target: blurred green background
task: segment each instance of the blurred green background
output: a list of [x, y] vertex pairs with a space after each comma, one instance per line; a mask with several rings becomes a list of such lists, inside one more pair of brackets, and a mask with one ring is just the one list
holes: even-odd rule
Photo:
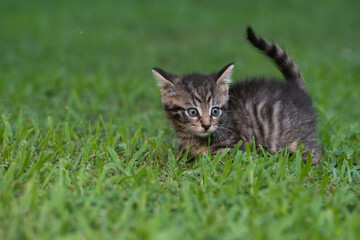
[[161, 108], [156, 83], [151, 74], [151, 68], [157, 66], [174, 73], [183, 73], [191, 71], [214, 72], [233, 60], [236, 64], [234, 79], [240, 79], [246, 76], [280, 76], [273, 64], [249, 45], [244, 38], [245, 27], [250, 24], [258, 33], [285, 48], [298, 64], [316, 104], [322, 107], [325, 114], [346, 115], [354, 120], [360, 111], [353, 111], [355, 106], [359, 106], [359, 93], [360, 31], [358, 26], [360, 19], [358, 12], [360, 5], [358, 1], [148, 1], [1, 1], [0, 6], [0, 58], [1, 98], [3, 113], [16, 113], [20, 107], [26, 115], [43, 117], [49, 115], [59, 118], [65, 115], [66, 107], [87, 118], [97, 118], [99, 114], [128, 117], [143, 114], [155, 121], [163, 116], [158, 114]]
[[[79, 1], [21, 1], [1, 0], [0, 5], [0, 205], [0, 238], [52, 238], [63, 235], [65, 239], [113, 238], [174, 239], [193, 238], [260, 239], [326, 239], [344, 236], [356, 239], [360, 230], [359, 198], [360, 86], [360, 1], [314, 1], [310, 0], [256, 1], [187, 1]], [[238, 154], [222, 160], [204, 158], [190, 166], [174, 157], [169, 149], [174, 136], [162, 110], [159, 90], [151, 72], [153, 66], [178, 74], [196, 71], [207, 73], [218, 71], [229, 62], [235, 62], [234, 81], [239, 81], [247, 76], [281, 76], [272, 62], [247, 43], [244, 36], [248, 25], [265, 38], [275, 42], [286, 50], [298, 65], [313, 99], [319, 120], [318, 135], [324, 150], [324, 163], [313, 170], [305, 167], [286, 155], [266, 156]]]

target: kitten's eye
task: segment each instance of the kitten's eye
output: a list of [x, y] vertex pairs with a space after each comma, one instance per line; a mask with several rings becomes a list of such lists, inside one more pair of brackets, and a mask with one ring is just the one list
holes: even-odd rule
[[188, 110], [187, 108], [187, 114], [189, 117], [193, 117], [192, 118], [197, 116], [198, 114], [198, 113], [197, 109], [193, 108], [189, 108]]
[[219, 117], [221, 113], [221, 110], [217, 107], [215, 107], [211, 109], [211, 115], [214, 117]]

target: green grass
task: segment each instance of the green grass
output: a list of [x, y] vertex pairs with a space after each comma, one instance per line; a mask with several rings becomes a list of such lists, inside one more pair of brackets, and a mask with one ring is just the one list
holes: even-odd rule
[[[357, 239], [360, 233], [360, 103], [360, 28], [356, 25], [360, 22], [359, 1], [258, 1], [30, 1], [6, 1], [0, 3], [0, 239], [278, 239]], [[324, 151], [324, 162], [314, 168], [301, 162], [299, 154], [291, 156], [285, 151], [274, 155], [248, 148], [246, 152], [233, 151], [227, 154], [200, 157], [194, 162], [188, 164], [185, 157], [176, 155], [174, 133], [163, 115], [159, 91], [150, 69], [156, 65], [174, 73], [193, 71], [209, 72], [218, 70], [229, 62], [235, 61], [234, 79], [241, 79], [246, 76], [280, 76], [273, 64], [244, 41], [244, 30], [249, 23], [258, 33], [277, 42], [286, 49], [299, 65], [319, 117], [318, 136]]]

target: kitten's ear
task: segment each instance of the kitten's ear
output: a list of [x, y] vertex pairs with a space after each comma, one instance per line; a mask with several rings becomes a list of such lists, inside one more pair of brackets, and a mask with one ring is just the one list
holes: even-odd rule
[[158, 85], [163, 88], [166, 87], [174, 86], [173, 83], [173, 82], [176, 77], [176, 75], [169, 73], [168, 73], [163, 70], [159, 68], [153, 68], [152, 71], [155, 77], [158, 81]]
[[235, 64], [231, 63], [229, 64], [228, 64], [219, 71], [216, 75], [216, 80], [217, 84], [223, 85], [227, 85], [231, 83], [231, 78], [232, 70]]

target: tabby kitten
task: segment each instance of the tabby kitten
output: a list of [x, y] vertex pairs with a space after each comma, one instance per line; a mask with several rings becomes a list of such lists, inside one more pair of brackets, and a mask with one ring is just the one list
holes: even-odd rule
[[306, 91], [302, 78], [292, 59], [282, 49], [258, 36], [253, 32], [252, 27], [247, 27], [247, 38], [251, 44], [273, 59], [285, 78], [285, 82], [274, 79], [252, 78], [230, 85], [231, 79], [231, 73], [234, 67], [232, 63], [227, 65], [218, 72], [208, 75], [197, 73], [186, 74], [180, 76], [166, 72], [158, 68], [153, 68], [153, 72], [160, 85], [162, 94], [162, 101], [168, 120], [176, 131], [178, 140], [182, 148], [189, 149], [192, 155], [203, 154], [209, 151], [213, 154], [228, 148], [232, 148], [240, 141], [252, 145], [255, 138], [255, 145], [261, 145], [274, 152], [286, 147], [292, 152], [296, 152], [300, 141], [303, 148], [308, 150], [303, 152], [303, 160], [307, 161], [307, 156], [310, 150], [312, 157], [312, 163], [317, 165], [321, 160], [321, 152], [315, 140], [315, 133], [316, 117], [313, 110], [311, 97]]

